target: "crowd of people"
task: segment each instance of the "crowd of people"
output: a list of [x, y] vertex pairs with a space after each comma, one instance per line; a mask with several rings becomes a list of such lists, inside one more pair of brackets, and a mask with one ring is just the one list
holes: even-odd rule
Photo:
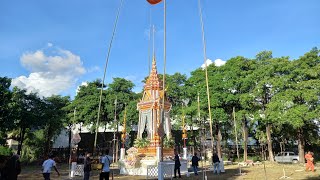
[[[0, 180], [17, 180], [18, 175], [21, 173], [21, 164], [19, 159], [20, 155], [14, 154], [6, 161], [5, 166], [1, 168], [1, 173]], [[100, 158], [100, 162], [102, 166], [99, 176], [99, 180], [109, 180], [110, 174], [110, 166], [113, 161], [113, 157], [109, 155], [109, 151], [108, 149], [104, 151], [104, 155]], [[60, 177], [60, 173], [56, 166], [56, 163], [54, 159], [55, 157], [52, 153], [42, 164], [42, 173], [44, 180], [50, 180], [50, 175], [53, 168]], [[93, 160], [91, 158], [91, 153], [86, 153], [83, 162], [84, 180], [89, 180], [92, 169]], [[174, 178], [181, 177], [180, 167], [181, 167], [180, 157], [177, 150], [174, 150], [174, 158], [171, 160], [174, 160]], [[306, 171], [310, 171], [314, 172], [314, 154], [309, 151], [305, 154], [306, 166]], [[217, 154], [218, 153], [213, 153], [212, 160], [213, 169], [214, 173], [219, 175], [221, 171], [220, 170], [220, 162], [221, 160]], [[191, 166], [194, 172], [194, 175], [197, 176], [199, 169], [199, 161], [202, 159], [198, 157], [197, 153], [194, 153], [191, 159]]]

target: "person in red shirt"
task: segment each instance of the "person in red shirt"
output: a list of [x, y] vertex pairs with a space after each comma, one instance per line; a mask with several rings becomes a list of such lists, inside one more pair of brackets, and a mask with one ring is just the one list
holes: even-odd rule
[[307, 159], [306, 167], [306, 171], [309, 171], [310, 168], [313, 173], [314, 171], [314, 166], [313, 161], [314, 159], [312, 154], [309, 150], [308, 152], [305, 156], [306, 161]]

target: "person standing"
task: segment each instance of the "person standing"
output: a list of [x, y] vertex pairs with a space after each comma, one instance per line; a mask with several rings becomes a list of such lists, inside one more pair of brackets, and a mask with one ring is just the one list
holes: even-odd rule
[[180, 167], [181, 165], [179, 156], [177, 150], [174, 150], [175, 155], [174, 159], [175, 163], [174, 168], [174, 178], [178, 178], [176, 176], [176, 172], [178, 171], [179, 178], [181, 178]]
[[19, 159], [21, 157], [17, 154], [13, 154], [10, 159], [6, 162], [6, 164], [4, 168], [4, 178], [2, 179], [13, 180], [17, 180], [17, 178], [21, 171], [21, 167]]
[[48, 160], [47, 158], [47, 160], [43, 162], [42, 166], [42, 170], [43, 176], [45, 180], [50, 180], [50, 175], [52, 167], [54, 168], [58, 175], [59, 177], [60, 175], [60, 174], [57, 168], [56, 167], [56, 162], [52, 159], [56, 156], [52, 155], [51, 155], [50, 155]]
[[84, 160], [84, 180], [89, 180], [90, 176], [91, 168], [92, 170], [91, 166], [92, 162], [90, 156], [92, 155], [89, 153], [87, 153]]
[[192, 165], [195, 175], [198, 175], [198, 169], [199, 163], [198, 163], [200, 159], [197, 157], [197, 153], [195, 153], [194, 156], [193, 155], [191, 162], [192, 160]]
[[314, 171], [314, 166], [313, 161], [314, 159], [312, 154], [309, 150], [308, 152], [305, 156], [306, 161], [307, 159], [306, 167], [306, 171], [309, 171], [310, 168], [313, 173]]
[[217, 153], [214, 153], [212, 158], [214, 169], [214, 173], [218, 172], [217, 173], [219, 176], [220, 172], [220, 161], [218, 156]]
[[109, 180], [110, 172], [110, 165], [113, 159], [112, 157], [108, 155], [109, 153], [109, 149], [107, 149], [105, 153], [106, 153], [106, 155], [102, 157], [101, 164], [102, 162], [102, 171], [101, 171], [99, 179], [101, 180], [106, 179], [104, 180]]

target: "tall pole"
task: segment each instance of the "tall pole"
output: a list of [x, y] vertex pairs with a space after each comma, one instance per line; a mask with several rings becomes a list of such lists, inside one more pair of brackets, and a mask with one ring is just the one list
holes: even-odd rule
[[76, 113], [76, 106], [74, 109], [74, 115], [72, 124], [70, 126], [70, 130], [69, 145], [69, 177], [71, 177], [71, 166], [72, 150], [72, 131], [73, 125], [75, 121]]
[[212, 121], [211, 116], [212, 118], [211, 112], [210, 95], [209, 91], [208, 78], [207, 65], [206, 60], [207, 62], [206, 47], [205, 34], [204, 29], [204, 25], [202, 15], [202, 10], [200, 0], [198, 0], [199, 10], [201, 25], [202, 35], [203, 49], [204, 59], [205, 71], [206, 87], [208, 103], [209, 118], [209, 122], [210, 130], [211, 140], [212, 150], [214, 150], [214, 139], [212, 125]]
[[121, 0], [120, 5], [118, 9], [117, 15], [116, 18], [113, 29], [113, 31], [109, 45], [106, 61], [104, 69], [104, 73], [101, 85], [99, 101], [98, 111], [96, 123], [95, 135], [94, 144], [94, 152], [96, 151], [97, 139], [98, 130], [99, 126], [100, 115], [102, 100], [102, 94], [104, 86], [105, 76], [106, 76], [106, 72], [108, 65], [110, 55], [112, 44], [115, 34], [118, 21], [120, 13], [121, 7], [122, 9], [123, 1], [125, 0]]
[[184, 103], [182, 103], [182, 132], [183, 132], [182, 136], [184, 144], [184, 146], [182, 147], [186, 148], [186, 141], [187, 135], [185, 127], [185, 119], [186, 115], [185, 117], [184, 107]]
[[[116, 148], [116, 139], [117, 141], [116, 136], [116, 127], [114, 127], [113, 142], [113, 162], [116, 162], [115, 154], [117, 153]], [[114, 102], [115, 108], [114, 124], [115, 126], [117, 122], [116, 119], [116, 114], [117, 100], [117, 95], [116, 98]]]
[[[165, 84], [166, 68], [166, 0], [162, 1], [164, 2], [164, 55], [163, 59], [164, 57], [163, 76], [163, 90], [162, 107], [162, 116], [161, 123], [162, 127], [164, 125], [165, 113]], [[160, 137], [161, 141], [161, 158], [160, 160], [162, 163], [163, 159], [163, 147], [164, 137]]]
[[203, 156], [204, 158], [204, 155], [202, 145], [204, 143], [203, 138], [204, 140], [202, 133], [203, 128], [202, 125], [200, 117], [200, 102], [199, 93], [198, 91], [197, 100], [197, 105], [198, 117], [198, 121], [200, 124], [200, 155], [202, 162], [202, 169], [203, 179], [205, 178], [204, 169], [204, 162], [202, 158]]
[[148, 73], [150, 74], [151, 70], [150, 66], [151, 68], [151, 63], [152, 59], [151, 50], [150, 51], [151, 47], [151, 9], [149, 9], [149, 21], [150, 25], [149, 34], [149, 40], [148, 55]]
[[117, 95], [116, 98], [115, 103], [114, 116], [114, 120], [116, 123], [116, 129], [117, 129], [115, 141], [115, 147], [116, 151], [114, 152], [116, 152], [115, 157], [116, 158], [115, 162], [117, 162], [118, 156], [118, 127], [119, 129], [118, 125], [119, 123], [117, 121]]

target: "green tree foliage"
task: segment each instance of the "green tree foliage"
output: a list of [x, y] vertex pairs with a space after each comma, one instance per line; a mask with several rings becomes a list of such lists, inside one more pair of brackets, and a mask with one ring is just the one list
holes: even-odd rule
[[135, 107], [134, 109], [134, 104], [136, 104], [139, 96], [135, 93], [132, 90], [134, 86], [134, 84], [130, 81], [123, 78], [114, 78], [112, 83], [109, 84], [109, 88], [107, 90], [106, 105], [104, 110], [107, 112], [108, 116], [110, 119], [114, 119], [115, 101], [117, 98], [117, 104], [116, 109], [117, 115], [116, 119], [119, 120], [122, 124], [123, 120], [124, 112], [126, 106], [128, 106], [127, 111], [127, 118], [128, 122], [133, 121], [137, 121], [138, 117], [138, 113], [136, 109]]
[[0, 95], [1, 99], [0, 104], [0, 145], [4, 145], [5, 144], [6, 132], [10, 130], [14, 127], [14, 122], [12, 117], [13, 109], [10, 105], [11, 105], [11, 101], [12, 93], [9, 88], [10, 88], [11, 83], [11, 79], [10, 79], [6, 77], [0, 77]]
[[312, 144], [313, 137], [312, 132], [316, 132], [319, 131], [316, 123], [319, 119], [319, 115], [320, 79], [320, 64], [319, 50], [315, 48], [290, 64], [290, 72], [286, 78], [285, 85], [285, 90], [277, 94], [272, 100], [269, 106], [273, 119], [278, 120], [279, 124], [284, 126], [288, 126], [294, 129], [296, 133], [295, 137], [298, 141], [298, 145], [300, 161], [304, 163], [304, 151], [306, 143]]
[[44, 119], [44, 123], [42, 124], [44, 132], [44, 134], [46, 138], [44, 146], [44, 153], [45, 155], [49, 153], [52, 145], [51, 143], [53, 142], [55, 136], [57, 136], [64, 127], [64, 125], [68, 124], [67, 116], [67, 112], [63, 108], [66, 107], [70, 101], [69, 97], [53, 96], [50, 97], [45, 99], [44, 99], [46, 108], [45, 106]]
[[12, 103], [12, 107], [15, 111], [14, 116], [13, 116], [16, 128], [19, 130], [19, 137], [18, 154], [20, 154], [22, 149], [23, 141], [24, 143], [26, 133], [31, 130], [40, 128], [44, 120], [45, 110], [45, 105], [43, 101], [35, 94], [33, 93], [27, 94], [25, 90], [21, 90], [17, 88], [13, 89]]
[[[71, 123], [75, 123], [82, 122], [86, 125], [90, 125], [92, 123], [96, 122], [98, 109], [100, 92], [101, 85], [101, 81], [99, 80], [95, 80], [97, 81], [90, 82], [85, 85], [80, 86], [74, 100], [67, 106], [65, 107], [65, 111], [69, 112], [68, 113], [68, 118]], [[102, 104], [103, 106], [107, 103], [105, 103], [105, 98], [103, 98]], [[103, 92], [103, 97], [107, 97], [106, 96], [106, 94], [104, 90]], [[74, 112], [76, 109], [76, 116], [74, 116]], [[105, 114], [102, 118], [106, 118]]]
[[[198, 129], [188, 134], [188, 142], [198, 147], [201, 143], [198, 137], [200, 133], [199, 128], [204, 127], [209, 133], [208, 108], [212, 111], [213, 130], [219, 154], [222, 140], [226, 143], [237, 135], [243, 145], [245, 160], [249, 133], [260, 143], [268, 145], [269, 159], [273, 161], [273, 152], [280, 142], [291, 142], [292, 146], [297, 140], [301, 162], [303, 159], [304, 150], [309, 148], [314, 144], [320, 144], [318, 122], [319, 124], [320, 70], [320, 60], [318, 48], [314, 48], [296, 60], [289, 60], [289, 57], [273, 57], [272, 51], [263, 51], [257, 54], [254, 60], [239, 56], [229, 59], [225, 65], [221, 66], [211, 65], [207, 67], [208, 72], [211, 107], [208, 107], [205, 77], [205, 72], [201, 67], [192, 71], [189, 77], [183, 74], [177, 73], [170, 75], [166, 75], [166, 95], [173, 105], [170, 114], [175, 130], [182, 130], [181, 118], [184, 113], [186, 124], [192, 129]], [[10, 90], [10, 79], [3, 76], [0, 80], [0, 95], [2, 99], [0, 113], [0, 138], [4, 141], [9, 131], [20, 140], [19, 151], [24, 143], [23, 153], [32, 154], [31, 159], [43, 152], [48, 152], [55, 136], [63, 126], [81, 122], [94, 128], [97, 117], [101, 87], [101, 81], [97, 80], [80, 87], [74, 100], [70, 102], [68, 97], [55, 96], [48, 98], [40, 98], [35, 94], [27, 94], [26, 91], [15, 88]], [[101, 125], [110, 125], [114, 127], [123, 123], [125, 106], [127, 110], [126, 116], [127, 132], [129, 132], [132, 126], [138, 123], [137, 103], [141, 97], [141, 93], [137, 94], [132, 91], [134, 85], [131, 81], [121, 78], [114, 78], [110, 84], [104, 86], [102, 93], [101, 114], [100, 119]], [[234, 134], [233, 125], [233, 108], [235, 111], [238, 134]], [[198, 93], [199, 97], [200, 118], [198, 118]], [[34, 149], [37, 145], [44, 148]], [[182, 139], [176, 142], [182, 144]], [[140, 144], [146, 144], [142, 140]], [[204, 125], [199, 123], [205, 121]]]

